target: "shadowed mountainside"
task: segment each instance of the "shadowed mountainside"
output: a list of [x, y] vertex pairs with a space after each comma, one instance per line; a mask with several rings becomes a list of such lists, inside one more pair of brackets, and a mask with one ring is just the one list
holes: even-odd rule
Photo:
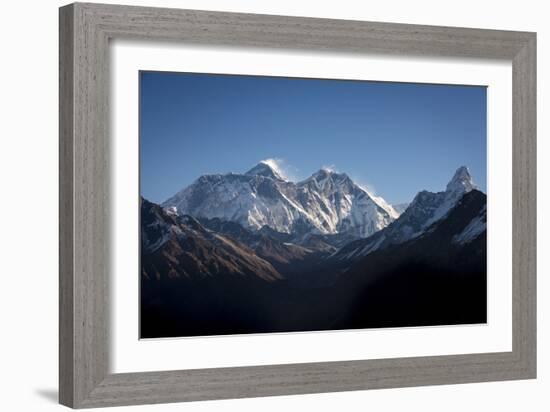
[[486, 196], [473, 188], [457, 200], [446, 214], [426, 227], [419, 235], [359, 257], [344, 259], [318, 237], [310, 238], [322, 246], [318, 248], [286, 242], [288, 235], [266, 228], [253, 232], [236, 223], [213, 219], [197, 220], [189, 216], [174, 216], [153, 203], [143, 200], [141, 209], [142, 219], [141, 334], [142, 338], [276, 332], [477, 323], [486, 323]]

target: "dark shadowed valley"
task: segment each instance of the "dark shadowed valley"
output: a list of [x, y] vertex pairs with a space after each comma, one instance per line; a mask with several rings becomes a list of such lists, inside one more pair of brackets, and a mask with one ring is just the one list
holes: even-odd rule
[[458, 169], [443, 192], [420, 191], [411, 202], [398, 210], [357, 185], [346, 174], [321, 170], [302, 182], [294, 183], [286, 180], [266, 164], [261, 163], [244, 174], [206, 175], [159, 206], [141, 198], [141, 337], [146, 338], [414, 326], [486, 323], [486, 195], [473, 184], [468, 170], [464, 167]]

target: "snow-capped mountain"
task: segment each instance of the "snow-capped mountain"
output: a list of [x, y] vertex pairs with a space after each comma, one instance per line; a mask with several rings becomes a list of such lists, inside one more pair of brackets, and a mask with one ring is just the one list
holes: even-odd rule
[[251, 176], [255, 176], [255, 175], [267, 177], [277, 180], [283, 181], [287, 180], [283, 176], [281, 172], [275, 167], [275, 165], [266, 161], [261, 161], [261, 162], [244, 174]]
[[257, 255], [254, 251], [234, 238], [206, 229], [202, 224], [192, 217], [185, 215], [177, 217], [169, 214], [159, 206], [141, 198], [141, 216], [142, 220], [141, 231], [141, 268], [143, 277], [148, 280], [155, 280], [167, 281], [171, 279], [186, 279], [193, 280], [222, 276], [247, 277], [258, 278], [269, 282], [277, 280], [282, 278], [278, 271], [266, 260]]
[[376, 250], [392, 245], [403, 243], [419, 236], [434, 223], [445, 217], [465, 194], [478, 188], [473, 182], [469, 170], [463, 166], [458, 168], [453, 177], [447, 185], [445, 191], [437, 192], [422, 191], [417, 194], [411, 203], [398, 219], [383, 230], [366, 239], [360, 239], [345, 246], [333, 256], [337, 259], [354, 259], [368, 254]]
[[463, 195], [449, 213], [429, 227], [422, 235], [403, 243], [394, 244], [355, 260], [340, 262], [345, 269], [337, 278], [335, 289], [345, 290], [344, 295], [355, 295], [355, 315], [352, 324], [361, 325], [371, 322], [380, 327], [379, 316], [385, 316], [386, 325], [411, 326], [414, 319], [423, 319], [425, 324], [446, 324], [485, 323], [487, 319], [487, 261], [486, 232], [483, 221], [487, 195], [478, 190], [473, 189]]
[[303, 181], [296, 183], [286, 180], [280, 172], [266, 161], [262, 161], [244, 174], [231, 173], [227, 174], [204, 175], [166, 201], [161, 205], [172, 213], [185, 214], [200, 218], [216, 218], [239, 223], [249, 229], [258, 230], [265, 226], [279, 232], [302, 236], [309, 234], [350, 234], [358, 238], [367, 237], [387, 226], [400, 215], [381, 198], [372, 195], [355, 183], [344, 173], [339, 173], [326, 169], [322, 169]]
[[459, 244], [466, 244], [474, 240], [481, 234], [487, 230], [487, 214], [486, 203], [482, 208], [477, 216], [475, 216], [463, 230], [452, 238], [452, 243]]
[[[487, 247], [487, 196], [476, 188], [467, 169], [459, 168], [443, 192], [420, 191], [399, 218], [385, 203], [357, 185], [345, 174], [322, 169], [298, 184], [288, 181], [282, 172], [261, 163], [245, 174], [205, 175], [162, 206], [141, 199], [141, 337], [161, 337], [292, 331], [487, 323]], [[363, 233], [388, 221], [392, 223], [368, 237], [359, 239], [352, 233]], [[221, 214], [212, 218], [203, 215], [214, 212]]]

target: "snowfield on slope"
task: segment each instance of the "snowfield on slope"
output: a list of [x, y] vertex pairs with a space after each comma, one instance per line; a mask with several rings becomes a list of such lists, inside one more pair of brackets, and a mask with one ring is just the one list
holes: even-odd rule
[[244, 174], [229, 173], [224, 175], [219, 174], [202, 176], [189, 186], [183, 189], [161, 205], [172, 212], [204, 218], [219, 218], [224, 220], [237, 222], [250, 229], [258, 230], [265, 226], [282, 233], [290, 233], [299, 235], [348, 233], [360, 238], [369, 236], [386, 227], [398, 217], [399, 213], [380, 197], [374, 196], [354, 182], [344, 173], [339, 173], [326, 169], [322, 169], [303, 181], [296, 183], [286, 180], [279, 171], [267, 162], [261, 162]]

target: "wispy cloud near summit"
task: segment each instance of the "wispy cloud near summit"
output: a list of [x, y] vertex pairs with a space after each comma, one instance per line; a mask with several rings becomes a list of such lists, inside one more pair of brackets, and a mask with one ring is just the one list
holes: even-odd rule
[[357, 81], [320, 80], [292, 78], [153, 72], [141, 71], [140, 78], [140, 185], [143, 196], [153, 201], [161, 202], [202, 175], [244, 171], [264, 159], [292, 181], [306, 179], [322, 166], [341, 172], [362, 183], [375, 183], [377, 191], [391, 202], [399, 203], [411, 201], [418, 187], [435, 192], [446, 185], [454, 165], [467, 164], [482, 190], [486, 187], [486, 87]]
[[271, 167], [274, 171], [286, 180], [292, 181], [296, 181], [298, 178], [298, 168], [294, 167], [287, 163], [284, 159], [280, 158], [269, 158], [259, 161], [262, 163], [266, 164]]

